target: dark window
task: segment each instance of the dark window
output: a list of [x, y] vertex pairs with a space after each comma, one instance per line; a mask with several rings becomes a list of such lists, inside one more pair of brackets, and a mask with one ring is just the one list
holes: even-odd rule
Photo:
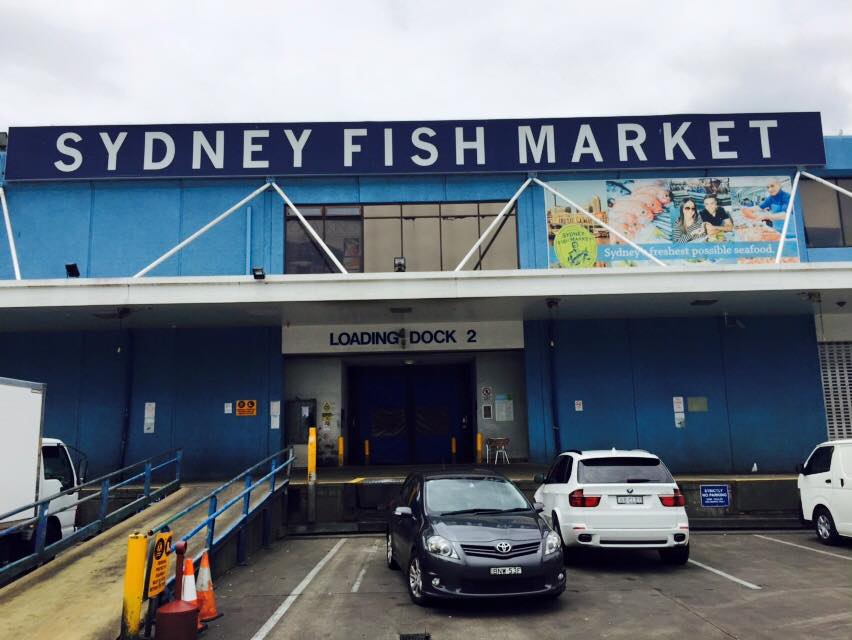
[[570, 474], [570, 472], [572, 465], [572, 459], [570, 455], [563, 455], [558, 458], [549, 472], [545, 482], [547, 484], [558, 484], [565, 483]]
[[829, 472], [831, 467], [831, 462], [834, 446], [825, 446], [815, 450], [805, 466], [804, 471], [804, 475], [809, 475], [813, 474]]
[[57, 446], [44, 446], [42, 450], [45, 480], [56, 479], [60, 480], [62, 490], [68, 489], [74, 486], [74, 472], [69, 458], [63, 447]]
[[[807, 242], [807, 247], [822, 248], [852, 246], [852, 199], [814, 181], [803, 179], [799, 185]], [[852, 179], [830, 179], [828, 181], [852, 192]]]
[[646, 482], [665, 483], [673, 483], [673, 478], [659, 459], [642, 457], [609, 457], [605, 458], [592, 458], [579, 461], [578, 481], [582, 483], [642, 483]]
[[464, 478], [443, 478], [429, 479], [426, 483], [426, 505], [429, 512], [438, 513], [473, 510], [489, 510], [528, 509], [529, 505], [523, 495], [511, 482], [496, 477], [468, 477]]
[[[300, 211], [346, 269], [352, 272], [394, 272], [394, 258], [404, 257], [406, 271], [428, 271], [453, 270], [504, 207], [504, 203], [468, 203], [308, 206], [300, 207]], [[286, 242], [285, 252], [285, 273], [336, 273], [337, 268], [309, 234], [294, 213], [287, 209], [285, 226]], [[466, 270], [518, 269], [518, 262], [516, 209], [512, 209], [493, 230], [464, 266]]]
[[[316, 207], [300, 207], [299, 211], [348, 272], [363, 272], [363, 222], [361, 208], [357, 206], [318, 206]], [[337, 273], [338, 269], [330, 258], [309, 234], [302, 223], [292, 211], [287, 209], [285, 232], [285, 272], [290, 274], [307, 273]]]

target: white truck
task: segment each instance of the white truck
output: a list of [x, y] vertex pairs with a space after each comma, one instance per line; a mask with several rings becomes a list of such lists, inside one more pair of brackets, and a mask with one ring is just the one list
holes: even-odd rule
[[[67, 446], [58, 439], [42, 437], [46, 385], [0, 377], [0, 432], [2, 439], [0, 456], [0, 534], [38, 515], [38, 509], [33, 507], [3, 516], [17, 509], [76, 486], [79, 480]], [[69, 509], [48, 517], [45, 541], [46, 546], [74, 532], [78, 495], [75, 491], [50, 501], [49, 513], [70, 505]], [[33, 552], [35, 525], [30, 525], [0, 536], [0, 566]]]

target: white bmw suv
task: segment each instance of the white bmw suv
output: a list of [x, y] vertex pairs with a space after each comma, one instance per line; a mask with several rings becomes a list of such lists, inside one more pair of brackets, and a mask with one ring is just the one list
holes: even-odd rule
[[668, 564], [685, 564], [689, 557], [689, 527], [684, 497], [667, 468], [657, 456], [642, 450], [613, 450], [567, 451], [557, 457], [546, 475], [538, 474], [534, 480], [540, 484], [535, 493], [535, 501], [545, 504], [544, 513], [551, 516], [553, 529], [560, 535], [566, 551], [575, 547], [620, 548], [658, 548], [662, 561]]

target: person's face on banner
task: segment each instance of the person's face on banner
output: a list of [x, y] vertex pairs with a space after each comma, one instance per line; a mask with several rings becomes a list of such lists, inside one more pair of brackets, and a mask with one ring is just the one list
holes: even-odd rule
[[780, 190], [780, 184], [776, 182], [770, 182], [767, 187], [770, 196], [774, 196], [778, 194]]
[[711, 214], [715, 214], [717, 207], [718, 203], [716, 199], [717, 198], [709, 197], [704, 199], [704, 206], [707, 211]]

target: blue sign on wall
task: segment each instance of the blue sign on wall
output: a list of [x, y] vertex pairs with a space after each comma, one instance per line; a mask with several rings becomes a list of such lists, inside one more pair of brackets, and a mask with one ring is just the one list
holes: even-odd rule
[[730, 506], [730, 494], [728, 485], [700, 485], [700, 498], [702, 507], [712, 507], [725, 508]]
[[577, 118], [550, 119], [394, 122], [88, 126], [48, 127], [12, 127], [9, 136], [7, 180], [66, 180], [77, 179], [343, 175], [610, 170], [701, 167], [750, 167], [823, 165], [825, 161], [820, 114], [815, 112]]

